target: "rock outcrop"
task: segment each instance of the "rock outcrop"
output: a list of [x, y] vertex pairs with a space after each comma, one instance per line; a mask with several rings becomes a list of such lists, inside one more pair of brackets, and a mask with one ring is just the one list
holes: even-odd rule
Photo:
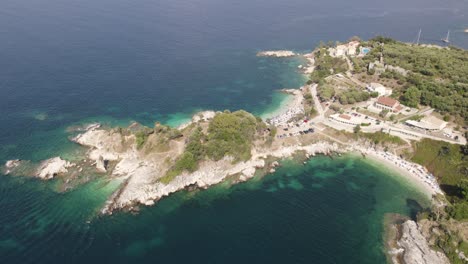
[[36, 176], [42, 179], [51, 179], [60, 174], [63, 174], [68, 172], [68, 168], [75, 166], [75, 164], [69, 162], [64, 160], [59, 157], [55, 157], [44, 161], [40, 164], [36, 171], [35, 176]]
[[[278, 149], [255, 153], [250, 160], [233, 164], [231, 157], [226, 157], [219, 161], [203, 161], [200, 165], [198, 170], [192, 173], [184, 173], [178, 176], [166, 185], [156, 180], [163, 175], [157, 164], [150, 162], [146, 159], [136, 158], [132, 159], [128, 157], [119, 162], [111, 175], [125, 178], [126, 183], [106, 204], [101, 213], [110, 213], [114, 210], [129, 207], [135, 204], [151, 205], [162, 198], [190, 186], [196, 186], [199, 188], [207, 188], [223, 181], [227, 178], [233, 175], [238, 175], [238, 181], [245, 181], [251, 178], [255, 175], [257, 169], [264, 168], [266, 164], [265, 160], [270, 157], [279, 159], [289, 157], [298, 151], [302, 151], [309, 155], [314, 155], [320, 153], [327, 154], [331, 152], [339, 151], [339, 146], [323, 142], [304, 146], [294, 146], [278, 148]], [[274, 162], [273, 166], [278, 166], [278, 162]]]
[[276, 50], [274, 51], [264, 51], [257, 53], [257, 56], [262, 57], [278, 57], [276, 58], [285, 57], [292, 57], [297, 55], [297, 54], [291, 51], [285, 50]]
[[62, 159], [59, 157], [56, 157], [42, 161], [38, 166], [34, 164], [29, 161], [23, 160], [10, 160], [5, 163], [4, 169], [4, 173], [7, 174], [26, 176], [33, 176], [44, 180], [48, 180], [53, 178], [56, 176], [65, 174], [69, 172], [69, 168], [76, 166], [76, 164], [70, 162]]
[[96, 169], [100, 172], [105, 172], [103, 173], [107, 172], [106, 163], [106, 161], [102, 158], [104, 157], [100, 156], [99, 157], [96, 162]]
[[7, 161], [4, 168], [4, 172], [6, 175], [10, 174], [13, 170], [19, 166], [20, 166], [21, 162], [21, 160], [17, 159], [13, 160], [11, 160]]
[[[178, 134], [162, 126], [158, 129], [151, 129], [133, 124], [127, 129], [119, 129], [103, 128], [98, 124], [87, 126], [85, 131], [70, 140], [88, 148], [86, 155], [81, 161], [76, 161], [77, 165], [57, 157], [42, 162], [39, 167], [28, 173], [44, 179], [50, 179], [58, 175], [68, 173], [75, 175], [80, 173], [83, 168], [90, 168], [94, 165], [98, 172], [106, 173], [108, 177], [122, 182], [121, 186], [107, 201], [102, 211], [104, 213], [110, 213], [114, 210], [129, 208], [139, 204], [150, 205], [162, 198], [180, 190], [190, 187], [205, 188], [219, 183], [230, 177], [236, 182], [245, 181], [255, 176], [257, 170], [265, 168], [262, 172], [274, 171], [274, 167], [279, 166], [278, 162], [268, 163], [275, 160], [290, 157], [299, 151], [307, 156], [312, 156], [318, 153], [326, 154], [342, 151], [337, 145], [326, 142], [310, 142], [303, 146], [300, 141], [293, 140], [289, 143], [277, 142], [266, 146], [263, 141], [269, 135], [262, 132], [257, 132], [259, 141], [252, 146], [250, 159], [234, 163], [235, 158], [228, 155], [220, 160], [203, 159], [199, 162], [197, 170], [192, 172], [185, 171], [173, 178], [167, 183], [161, 180], [167, 173], [176, 160], [184, 153], [188, 138], [194, 128], [187, 127], [186, 135], [180, 128]], [[216, 112], [206, 111], [193, 116], [192, 122], [196, 122], [200, 129], [207, 129]], [[6, 167], [7, 171], [15, 168], [20, 161], [10, 161]], [[144, 144], [138, 145], [138, 140], [144, 140]], [[76, 166], [76, 170], [69, 170], [71, 166]]]
[[397, 259], [401, 259], [402, 263], [411, 264], [448, 264], [450, 263], [448, 259], [444, 254], [433, 249], [429, 246], [428, 242], [422, 233], [416, 222], [409, 220], [401, 224], [401, 236], [397, 243], [399, 248], [393, 250], [393, 254], [399, 254], [401, 257], [392, 259], [395, 264], [400, 263]]

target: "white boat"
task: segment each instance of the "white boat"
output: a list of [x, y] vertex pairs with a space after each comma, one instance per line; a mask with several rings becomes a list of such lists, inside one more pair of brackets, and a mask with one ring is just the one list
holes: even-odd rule
[[445, 38], [441, 40], [445, 43], [450, 43], [449, 37], [450, 33], [450, 29], [447, 34], [446, 38]]

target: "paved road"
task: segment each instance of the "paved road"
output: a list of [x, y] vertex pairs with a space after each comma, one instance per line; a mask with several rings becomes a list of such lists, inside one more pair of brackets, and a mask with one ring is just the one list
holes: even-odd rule
[[318, 115], [318, 116], [312, 119], [315, 121], [323, 120], [325, 117], [325, 112], [321, 104], [317, 94], [317, 84], [313, 84], [309, 86], [310, 91], [314, 101], [314, 105], [317, 111]]
[[[410, 140], [425, 138], [429, 138], [435, 140], [444, 141], [453, 144], [466, 144], [466, 141], [463, 137], [459, 142], [422, 133], [415, 131], [403, 128], [397, 127], [392, 124], [386, 122], [382, 122], [380, 126], [365, 127], [361, 127], [362, 131], [369, 133], [374, 133], [383, 129], [386, 131], [391, 131], [398, 136], [403, 139], [412, 139]], [[325, 111], [322, 106], [318, 97], [317, 92], [317, 84], [313, 84], [309, 86], [311, 94], [313, 98], [315, 107], [317, 111], [318, 115], [310, 121], [317, 123], [321, 123], [339, 130], [343, 129], [352, 132], [354, 127], [352, 126], [337, 123], [329, 120], [325, 115]], [[355, 82], [364, 86], [366, 85], [353, 77], [350, 71], [348, 71], [347, 74], [350, 79]], [[431, 110], [430, 108], [421, 111], [416, 114], [421, 114], [425, 113]], [[346, 58], [347, 62], [352, 70], [352, 65], [348, 58]], [[405, 135], [405, 133], [409, 134], [411, 135]], [[409, 116], [404, 117], [408, 118]]]

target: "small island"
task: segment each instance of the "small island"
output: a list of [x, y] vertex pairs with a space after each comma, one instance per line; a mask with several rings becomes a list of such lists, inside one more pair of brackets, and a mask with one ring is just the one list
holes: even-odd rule
[[273, 116], [265, 120], [245, 111], [205, 111], [195, 114], [190, 122], [175, 129], [157, 122], [151, 128], [134, 122], [128, 127], [107, 127], [100, 124], [93, 124], [74, 130], [70, 139], [86, 149], [81, 156], [69, 161], [59, 157], [53, 157], [38, 164], [19, 159], [7, 161], [3, 169], [5, 174], [37, 177], [44, 180], [55, 179], [62, 181], [62, 189], [67, 190], [88, 180], [83, 175], [95, 174], [120, 182], [120, 186], [107, 201], [101, 212], [108, 215], [117, 210], [137, 210], [140, 205], [151, 206], [164, 197], [184, 189], [206, 188], [227, 181], [233, 184], [274, 172], [279, 160], [291, 157], [306, 159], [318, 154], [330, 155], [354, 152], [364, 158], [374, 159], [390, 169], [395, 170], [419, 187], [432, 199], [433, 207], [419, 214], [417, 221], [394, 217], [388, 224], [388, 258], [394, 263], [461, 263], [468, 260], [468, 155], [466, 122], [468, 115], [468, 98], [465, 93], [468, 88], [468, 52], [457, 48], [407, 44], [383, 37], [377, 37], [368, 41], [353, 38], [348, 43], [322, 44], [310, 53], [301, 55], [291, 51], [261, 51], [258, 56], [284, 57], [303, 56], [307, 64], [298, 68], [310, 78], [302, 88], [281, 90], [289, 95], [290, 101]]

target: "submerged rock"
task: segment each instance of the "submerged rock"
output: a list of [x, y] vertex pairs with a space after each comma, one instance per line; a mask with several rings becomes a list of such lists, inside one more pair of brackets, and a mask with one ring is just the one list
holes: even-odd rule
[[13, 160], [8, 160], [5, 165], [5, 169], [4, 172], [7, 176], [9, 174], [16, 168], [21, 164], [21, 160], [17, 159]]

